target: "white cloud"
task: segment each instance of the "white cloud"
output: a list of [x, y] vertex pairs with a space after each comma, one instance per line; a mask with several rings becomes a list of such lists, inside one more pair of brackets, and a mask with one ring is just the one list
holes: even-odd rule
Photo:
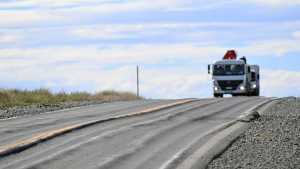
[[90, 25], [80, 26], [75, 28], [71, 28], [70, 32], [75, 35], [88, 38], [103, 37], [107, 38], [111, 36], [114, 37], [114, 34], [118, 34], [121, 36], [127, 36], [120, 34], [125, 34], [136, 33], [141, 34], [145, 33], [149, 34], [172, 33], [172, 30], [180, 30], [184, 33], [185, 32], [181, 30], [188, 30], [193, 29], [193, 32], [199, 33], [199, 31], [207, 33], [209, 31], [205, 31], [197, 30], [209, 27], [226, 27], [230, 28], [235, 27], [242, 27], [257, 26], [258, 23], [244, 22], [168, 22], [159, 22], [155, 23], [132, 24], [108, 24]]
[[22, 1], [0, 2], [0, 25], [3, 27], [22, 25], [31, 25], [37, 23], [51, 24], [52, 23], [63, 23], [72, 21], [74, 22], [80, 20], [86, 19], [88, 20], [96, 16], [101, 15], [107, 16], [118, 13], [130, 12], [153, 11], [151, 12], [160, 11], [187, 11], [196, 9], [199, 10], [203, 9], [207, 11], [207, 8], [212, 9], [223, 7], [230, 5], [238, 5], [242, 3], [249, 3], [262, 4], [270, 6], [284, 6], [287, 4], [294, 5], [299, 4], [299, 0], [266, 0], [268, 1], [260, 0], [254, 0], [238, 1], [234, 0], [223, 2], [214, 0], [209, 2], [205, 1], [185, 0], [154, 0], [118, 1], [110, 0], [106, 1], [90, 0], [26, 0]]
[[300, 39], [300, 31], [297, 31], [293, 33], [293, 37], [297, 39]]
[[67, 7], [73, 5], [78, 5], [87, 3], [100, 2], [102, 1], [92, 0], [23, 0], [21, 1], [14, 1], [4, 2], [0, 2], [0, 8], [13, 8], [32, 7]]
[[[194, 61], [198, 63], [209, 63], [216, 59], [220, 58], [228, 48], [221, 46], [213, 45], [207, 46], [194, 43], [180, 43], [178, 44], [143, 44], [121, 45], [115, 45], [103, 47], [93, 46], [63, 46], [51, 47], [29, 48], [14, 48], [0, 49], [0, 59], [3, 60], [0, 67], [5, 67], [8, 65], [23, 65], [30, 64], [27, 66], [34, 66], [34, 64], [52, 64], [58, 62], [85, 62], [96, 63], [97, 65], [104, 66], [111, 64], [157, 64], [177, 60], [181, 60]], [[238, 52], [253, 57], [283, 57], [290, 53], [300, 52], [298, 45], [300, 41], [296, 40], [276, 40], [272, 41], [265, 41], [259, 42], [238, 48]]]
[[44, 23], [51, 24], [52, 22], [56, 22], [66, 20], [67, 18], [67, 16], [60, 15], [59, 13], [56, 13], [52, 11], [48, 11], [30, 10], [1, 10], [0, 15], [0, 26], [4, 27], [17, 26], [21, 26], [19, 25], [25, 26], [29, 25], [32, 26], [33, 24], [40, 23]]
[[[206, 63], [207, 59], [221, 55], [227, 49], [220, 47], [198, 46], [197, 44], [142, 44], [138, 45], [131, 45], [115, 46], [108, 48], [99, 48], [95, 46], [83, 47], [60, 47], [46, 48], [12, 49], [0, 49], [0, 57], [19, 58], [26, 60], [30, 60], [39, 61], [42, 63], [51, 63], [61, 61], [85, 61], [98, 62], [103, 65], [107, 64], [134, 63], [158, 63], [164, 61], [175, 59], [187, 59], [198, 58], [200, 62], [201, 60]], [[52, 58], [46, 61], [45, 58]]]
[[180, 68], [176, 67], [178, 68], [168, 69], [144, 70], [141, 75], [142, 84], [141, 85], [141, 89], [149, 95], [154, 97], [157, 96], [167, 98], [176, 98], [199, 97], [204, 97], [211, 96], [210, 77], [205, 70], [200, 68], [197, 70], [189, 70], [184, 67]]
[[[141, 90], [145, 97], [160, 98], [207, 97], [207, 90], [201, 90], [197, 87], [207, 83], [207, 73], [205, 68], [199, 68], [198, 72], [182, 67], [176, 67], [172, 70], [167, 70], [156, 64], [172, 62], [173, 60], [186, 58], [187, 59], [196, 57], [198, 62], [202, 62], [206, 64], [212, 54], [219, 49], [213, 48], [203, 49], [188, 45], [181, 46], [177, 45], [149, 46], [141, 45], [130, 48], [124, 47], [103, 50], [89, 48], [39, 49], [26, 50], [22, 49], [17, 51], [7, 50], [0, 50], [0, 71], [1, 78], [13, 85], [19, 82], [27, 81], [33, 84], [38, 81], [44, 83], [43, 87], [69, 89], [72, 88], [80, 88], [77, 86], [94, 85], [86, 90], [92, 91], [110, 89], [135, 91], [135, 64], [151, 64], [157, 67], [155, 70], [147, 70], [142, 67], [141, 78]], [[104, 68], [111, 65], [120, 65], [119, 67], [110, 69]]]
[[128, 38], [129, 36], [130, 35], [125, 35], [119, 32], [113, 31], [115, 30], [107, 29], [75, 29], [77, 30], [72, 30], [71, 34], [72, 34], [79, 37], [83, 38], [96, 39], [111, 39], [109, 40], [124, 38]]
[[264, 95], [269, 96], [300, 96], [300, 88], [299, 90], [300, 82], [300, 71], [279, 70], [274, 70], [266, 69], [262, 71], [262, 90]]
[[[241, 1], [239, 0], [221, 1], [212, 0], [208, 2], [203, 0], [151, 0], [153, 1], [146, 0], [126, 1], [104, 0], [22, 0], [24, 1], [0, 2], [0, 8], [28, 7], [46, 8], [55, 8], [63, 10], [73, 10], [85, 12], [94, 12], [96, 11], [100, 13], [124, 12], [129, 11], [157, 10], [178, 11], [186, 10], [203, 9], [212, 9], [230, 5], [235, 4], [239, 4], [248, 3], [268, 6], [275, 7], [281, 7], [300, 4], [300, 0], [247, 0]], [[73, 9], [66, 9], [70, 7]]]
[[48, 24], [60, 22], [78, 21], [81, 17], [89, 18], [96, 15], [108, 15], [113, 13], [128, 12], [137, 11], [160, 10], [171, 10], [179, 7], [187, 3], [183, 1], [179, 0], [156, 0], [150, 1], [146, 0], [118, 2], [114, 1], [100, 1], [90, 0], [86, 1], [80, 0], [61, 1], [57, 0], [26, 0], [28, 1], [16, 2], [0, 2], [0, 7], [1, 11], [0, 16], [0, 25], [4, 27], [23, 25], [30, 25], [38, 23], [43, 23]]
[[4, 34], [0, 33], [0, 44], [3, 43], [3, 44], [7, 44], [16, 43], [21, 39], [20, 36], [19, 36], [15, 34]]
[[[22, 82], [30, 82], [33, 84], [37, 82], [42, 82], [43, 87], [48, 87], [51, 89], [55, 88], [61, 90], [73, 88], [81, 88], [81, 86], [90, 86], [84, 89], [92, 92], [97, 91], [110, 89], [135, 92], [135, 66], [122, 66], [112, 69], [105, 69], [95, 63], [86, 63], [82, 62], [78, 64], [50, 65], [38, 62], [30, 62], [24, 63], [18, 62], [14, 63], [10, 62], [9, 65], [1, 64], [0, 70], [0, 75], [2, 78], [0, 80], [1, 84], [8, 83], [12, 85]], [[197, 71], [189, 70], [182, 67], [175, 67], [171, 69], [166, 69], [159, 67], [155, 69], [148, 69], [141, 66], [140, 79], [141, 77], [141, 92], [144, 96], [154, 98], [173, 98], [196, 97], [201, 97], [208, 96], [206, 87], [208, 87], [207, 83], [209, 83], [209, 77], [206, 72], [201, 69]]]
[[72, 10], [83, 11], [90, 11], [104, 13], [131, 11], [137, 11], [153, 9], [168, 10], [174, 10], [179, 9], [187, 5], [191, 5], [192, 0], [185, 0], [187, 1], [179, 0], [154, 0], [150, 1], [146, 0], [128, 1], [102, 0], [24, 0], [19, 2], [0, 2], [0, 8], [4, 8], [24, 7], [47, 8], [64, 10], [70, 7], [72, 7], [71, 11]]
[[[170, 36], [175, 37], [181, 37], [184, 39], [199, 39], [197, 40], [205, 39], [207, 43], [212, 40], [213, 32], [197, 30], [202, 27], [207, 26], [212, 24], [217, 26], [217, 23], [206, 23], [208, 24], [202, 23], [151, 23], [149, 24], [105, 24], [94, 26], [96, 25], [86, 26], [82, 26], [77, 28], [71, 29], [69, 31], [72, 36], [88, 39], [107, 39], [111, 40], [118, 39], [143, 38], [145, 39], [149, 37], [155, 37], [159, 36], [164, 37]], [[226, 25], [223, 23], [219, 23], [219, 25]], [[188, 29], [193, 31], [187, 31]]]
[[241, 2], [244, 3], [252, 3], [260, 5], [263, 5], [275, 7], [283, 7], [287, 6], [300, 5], [300, 0], [245, 0]]
[[272, 56], [283, 57], [289, 53], [300, 52], [300, 49], [298, 44], [300, 44], [300, 40], [277, 39], [276, 39], [274, 40], [269, 40], [256, 42], [249, 45], [240, 49], [240, 50], [242, 53], [246, 53], [247, 55], [256, 56]]
[[160, 34], [164, 31], [162, 30], [167, 27], [165, 24], [160, 25], [146, 24], [112, 24], [110, 25], [106, 25], [88, 26], [84, 26], [80, 28], [74, 28], [76, 29], [70, 31], [70, 33], [76, 36], [78, 36], [82, 38], [86, 38], [93, 39], [95, 38], [100, 39], [98, 38], [105, 39], [114, 39], [127, 38], [134, 37], [151, 34], [152, 35], [156, 34]]

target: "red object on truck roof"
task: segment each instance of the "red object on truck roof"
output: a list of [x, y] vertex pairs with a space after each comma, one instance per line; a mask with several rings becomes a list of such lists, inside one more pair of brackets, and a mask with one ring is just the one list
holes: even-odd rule
[[235, 50], [228, 50], [224, 57], [223, 56], [223, 60], [236, 60], [237, 58], [237, 52], [236, 54]]

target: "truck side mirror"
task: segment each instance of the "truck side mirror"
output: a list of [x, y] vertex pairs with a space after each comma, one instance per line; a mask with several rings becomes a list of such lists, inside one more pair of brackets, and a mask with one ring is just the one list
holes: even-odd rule
[[209, 64], [208, 66], [208, 74], [210, 74], [211, 70], [211, 66]]
[[248, 68], [248, 73], [252, 72], [251, 71], [251, 68], [249, 66]]

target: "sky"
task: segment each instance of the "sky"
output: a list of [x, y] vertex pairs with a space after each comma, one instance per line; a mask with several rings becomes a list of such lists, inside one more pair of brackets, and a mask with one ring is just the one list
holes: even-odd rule
[[140, 65], [141, 94], [147, 98], [203, 98], [212, 96], [212, 87], [211, 78], [207, 73], [207, 65], [222, 58], [227, 49], [235, 49], [240, 56], [246, 56], [250, 63], [261, 65], [261, 88], [262, 95], [271, 97], [300, 96], [300, 0], [211, 0], [207, 1], [201, 0], [0, 0], [0, 88], [36, 89], [41, 88], [47, 88], [55, 92], [67, 92], [82, 91], [95, 92], [105, 90], [115, 90], [136, 92], [136, 65]]

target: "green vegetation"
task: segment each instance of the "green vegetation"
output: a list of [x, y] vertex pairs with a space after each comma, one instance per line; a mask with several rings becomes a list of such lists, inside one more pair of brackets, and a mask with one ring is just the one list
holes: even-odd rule
[[86, 101], [119, 101], [136, 100], [142, 98], [138, 98], [135, 94], [128, 92], [105, 91], [93, 94], [85, 92], [81, 92], [65, 93], [66, 92], [54, 93], [50, 92], [48, 89], [28, 90], [6, 89], [0, 89], [0, 108], [4, 108], [16, 106], [24, 106], [36, 104], [54, 104], [63, 102]]

